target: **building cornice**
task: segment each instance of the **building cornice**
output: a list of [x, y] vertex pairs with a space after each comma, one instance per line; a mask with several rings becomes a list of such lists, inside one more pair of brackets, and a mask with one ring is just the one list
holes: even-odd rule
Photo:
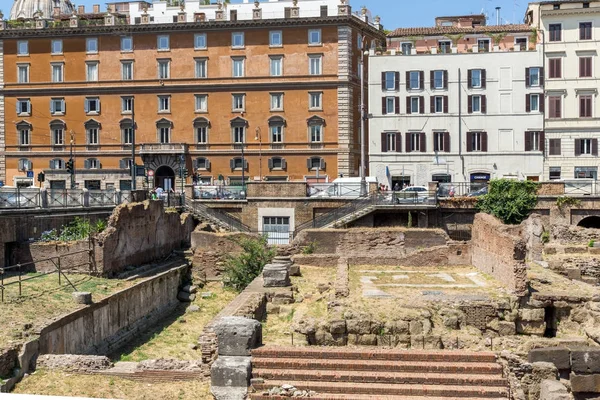
[[600, 14], [600, 7], [596, 7], [592, 8], [574, 8], [570, 9], [548, 10], [541, 10], [540, 15], [543, 17], [563, 16], [572, 15], [585, 15]]
[[81, 26], [77, 27], [48, 27], [39, 29], [31, 28], [10, 28], [0, 31], [0, 39], [54, 37], [104, 35], [164, 33], [171, 32], [196, 32], [243, 29], [280, 28], [302, 26], [329, 26], [350, 25], [372, 35], [385, 39], [385, 35], [383, 31], [363, 22], [352, 16], [331, 16], [327, 17], [299, 18], [252, 20], [191, 22], [158, 24], [154, 23], [144, 24], [98, 25]]

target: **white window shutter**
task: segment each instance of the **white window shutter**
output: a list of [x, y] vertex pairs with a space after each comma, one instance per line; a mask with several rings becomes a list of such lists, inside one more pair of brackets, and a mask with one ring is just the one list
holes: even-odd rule
[[89, 112], [89, 101], [90, 100], [86, 99], [84, 101], [84, 112], [87, 113]]
[[55, 104], [54, 100], [51, 99], [50, 102], [50, 110], [51, 114], [54, 114], [56, 112], [55, 108]]
[[32, 104], [31, 106], [31, 102], [29, 99], [27, 102], [27, 109], [29, 114], [31, 114]]
[[55, 160], [50, 160], [49, 163], [49, 168], [51, 169], [55, 169]]
[[211, 166], [210, 160], [206, 159], [205, 162], [205, 168], [206, 170], [210, 170]]
[[248, 160], [246, 159], [244, 159], [244, 163], [243, 163], [244, 165], [243, 166], [244, 170], [247, 170], [248, 168]]
[[312, 167], [312, 160], [313, 159], [309, 158], [307, 160], [307, 168], [310, 170]]
[[24, 160], [20, 159], [18, 162], [18, 170], [20, 171], [24, 170]]
[[97, 102], [97, 112], [100, 113], [101, 111], [100, 107], [101, 107], [100, 97], [99, 99], [98, 97]]

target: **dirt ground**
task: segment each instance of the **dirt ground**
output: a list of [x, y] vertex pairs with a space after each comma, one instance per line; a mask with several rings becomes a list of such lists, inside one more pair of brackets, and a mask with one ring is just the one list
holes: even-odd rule
[[[22, 282], [22, 297], [18, 297], [18, 284], [5, 285], [9, 282], [17, 282], [18, 278], [5, 279], [4, 302], [0, 304], [0, 348], [4, 348], [12, 343], [20, 343], [30, 331], [31, 335], [56, 317], [72, 312], [85, 306], [74, 303], [70, 294], [75, 291], [63, 276], [60, 285], [57, 274], [45, 275], [31, 273], [23, 275], [22, 279], [35, 278]], [[137, 282], [98, 278], [82, 274], [68, 274], [67, 278], [75, 287], [79, 291], [92, 292], [94, 301], [98, 301], [111, 294], [131, 286]], [[25, 326], [29, 327], [24, 332]]]
[[69, 396], [112, 399], [151, 400], [155, 399], [166, 400], [176, 399], [181, 400], [193, 399], [204, 400], [213, 399], [210, 394], [208, 381], [180, 381], [152, 383], [98, 375], [88, 375], [68, 373], [58, 371], [38, 370], [17, 385], [13, 393], [42, 395]]

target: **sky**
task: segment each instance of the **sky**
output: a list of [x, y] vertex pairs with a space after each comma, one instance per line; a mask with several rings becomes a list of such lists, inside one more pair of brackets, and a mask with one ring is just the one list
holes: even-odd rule
[[[416, 2], [412, 0], [351, 0], [350, 3], [354, 11], [358, 11], [362, 5], [366, 5], [373, 15], [381, 15], [384, 28], [392, 30], [398, 27], [408, 27], [433, 26], [435, 16], [462, 15], [485, 12], [489, 19], [487, 23], [491, 25], [496, 23], [496, 6], [502, 7], [500, 14], [503, 23], [521, 23], [528, 0], [416, 0]], [[86, 9], [91, 8], [92, 4], [102, 3], [101, 0], [70, 0], [76, 5], [86, 5]], [[0, 9], [8, 11], [14, 0], [0, 0]], [[241, 0], [232, 0], [232, 3], [241, 3]], [[101, 10], [105, 9], [103, 4]], [[404, 7], [409, 4], [408, 8]]]

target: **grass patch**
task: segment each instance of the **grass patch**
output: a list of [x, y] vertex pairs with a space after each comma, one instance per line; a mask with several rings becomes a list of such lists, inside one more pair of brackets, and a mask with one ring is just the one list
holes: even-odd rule
[[[182, 304], [163, 324], [148, 332], [118, 354], [114, 355], [114, 359], [122, 361], [140, 361], [149, 359], [168, 358], [184, 360], [192, 360], [200, 358], [199, 350], [194, 350], [189, 347], [190, 343], [196, 344], [204, 326], [213, 319], [213, 317], [238, 295], [232, 290], [223, 288], [220, 282], [212, 282], [198, 292], [196, 300], [192, 304], [201, 307], [199, 312], [185, 313], [186, 304]], [[201, 296], [201, 292], [211, 292], [212, 296], [205, 298]]]
[[[73, 289], [63, 277], [59, 286], [57, 274], [43, 275], [36, 273], [30, 273], [23, 276], [23, 279], [33, 277], [37, 278], [22, 282], [22, 297], [18, 298], [18, 283], [7, 286], [4, 292], [5, 302], [0, 304], [0, 348], [23, 340], [21, 333], [24, 324], [32, 324], [33, 328], [31, 331], [37, 331], [55, 318], [84, 307], [73, 302], [72, 297]], [[84, 274], [67, 274], [68, 279], [74, 284], [78, 291], [88, 291], [92, 293], [94, 301], [98, 301], [117, 291], [133, 286], [134, 282], [130, 282], [92, 277]], [[17, 277], [5, 278], [5, 283], [18, 281]]]
[[85, 375], [44, 370], [38, 370], [17, 385], [13, 393], [43, 395], [110, 398], [117, 399], [196, 399], [207, 400], [212, 398], [209, 389], [209, 382], [196, 380], [153, 383], [129, 380], [115, 377], [96, 375]]

